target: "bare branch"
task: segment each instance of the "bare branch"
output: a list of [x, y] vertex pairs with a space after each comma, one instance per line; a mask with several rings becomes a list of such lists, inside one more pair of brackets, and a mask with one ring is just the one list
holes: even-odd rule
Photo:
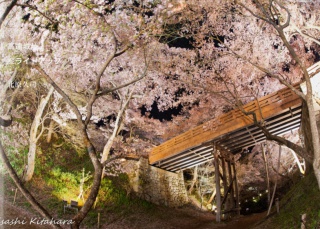
[[77, 0], [71, 0], [83, 6], [89, 10], [89, 11], [95, 15], [100, 17], [103, 18], [104, 18], [103, 15], [97, 12], [84, 3], [81, 2]]
[[76, 105], [72, 102], [68, 95], [57, 85], [45, 71], [41, 68], [39, 64], [34, 64], [33, 67], [34, 68], [43, 76], [48, 83], [52, 85], [57, 92], [61, 95], [71, 108], [74, 113], [76, 114], [78, 123], [79, 124], [82, 126], [83, 124], [82, 120], [82, 116], [79, 110]]
[[99, 93], [100, 88], [101, 78], [104, 73], [106, 69], [109, 65], [111, 61], [115, 58], [115, 56], [117, 49], [117, 44], [116, 39], [114, 33], [112, 33], [113, 48], [112, 52], [105, 62], [98, 74], [97, 73], [96, 79], [96, 83], [95, 88], [87, 105], [87, 112], [85, 122], [85, 126], [88, 125], [89, 122], [92, 116], [92, 108], [94, 103], [98, 97], [97, 96], [98, 91]]
[[283, 29], [289, 26], [291, 17], [291, 15], [288, 9], [282, 5], [279, 1], [275, 0], [273, 1], [276, 2], [279, 6], [281, 8], [286, 11], [287, 15], [287, 17], [286, 22], [282, 25], [281, 26], [279, 21], [279, 24], [281, 29]]
[[4, 21], [10, 12], [14, 7], [17, 3], [17, 0], [12, 0], [11, 2], [7, 7], [5, 11], [1, 17], [0, 20], [0, 28], [1, 30], [1, 26]]
[[57, 24], [58, 22], [53, 19], [52, 19], [39, 10], [38, 9], [36, 6], [34, 6], [27, 4], [20, 4], [18, 3], [16, 4], [17, 6], [26, 7], [36, 11], [41, 15], [51, 22], [53, 24]]
[[301, 31], [296, 25], [292, 23], [293, 26], [298, 33], [302, 36], [311, 40], [317, 44], [320, 45], [320, 41], [313, 37]]
[[244, 60], [252, 65], [261, 71], [267, 74], [272, 77], [277, 79], [283, 84], [289, 88], [300, 97], [305, 100], [305, 96], [302, 92], [298, 90], [292, 85], [283, 78], [278, 75], [259, 65], [238, 54], [230, 48], [231, 47], [226, 46], [228, 49], [230, 51], [237, 57], [243, 60]]
[[266, 18], [260, 16], [254, 13], [253, 11], [243, 4], [237, 1], [236, 2], [237, 4], [244, 8], [252, 15], [257, 18], [267, 22], [270, 23], [270, 20]]
[[144, 70], [144, 71], [141, 76], [126, 83], [116, 87], [109, 89], [104, 89], [100, 91], [97, 95], [99, 97], [113, 92], [128, 86], [137, 82], [143, 79], [144, 78], [145, 78], [147, 72], [148, 66], [149, 65], [147, 65]]

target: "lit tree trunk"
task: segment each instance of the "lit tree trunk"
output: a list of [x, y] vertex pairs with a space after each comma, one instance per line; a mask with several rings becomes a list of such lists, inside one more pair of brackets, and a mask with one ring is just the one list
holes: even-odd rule
[[188, 193], [189, 195], [193, 193], [192, 192], [196, 183], [198, 179], [198, 166], [195, 166], [194, 169], [193, 175], [193, 179], [190, 187], [188, 191]]
[[305, 174], [305, 168], [303, 168], [303, 166], [296, 154], [293, 150], [289, 149], [293, 156], [298, 166], [299, 170], [301, 174]]
[[6, 8], [3, 14], [0, 19], [0, 29], [1, 27], [1, 26], [5, 19], [8, 15], [11, 10], [13, 9], [16, 4], [17, 4], [18, 0], [12, 0], [11, 2]]
[[287, 47], [290, 53], [294, 60], [298, 63], [301, 68], [302, 72], [303, 70], [304, 79], [306, 83], [306, 94], [304, 100], [306, 101], [309, 115], [310, 126], [312, 141], [313, 151], [313, 166], [314, 172], [318, 182], [318, 186], [320, 190], [320, 139], [319, 132], [317, 126], [316, 115], [314, 107], [313, 98], [313, 91], [311, 82], [309, 74], [306, 68], [300, 59], [295, 52], [293, 48], [289, 43], [286, 38], [283, 32], [283, 30], [277, 30], [286, 47]]
[[29, 181], [31, 180], [34, 173], [35, 165], [37, 142], [40, 136], [41, 135], [37, 136], [38, 128], [40, 124], [41, 118], [43, 114], [43, 112], [55, 88], [51, 87], [50, 87], [49, 91], [46, 97], [41, 99], [40, 103], [37, 110], [31, 127], [29, 139], [29, 145], [28, 160], [27, 169], [24, 175], [24, 179], [25, 181]]
[[[313, 104], [312, 93], [311, 84], [309, 81], [309, 89], [307, 93], [308, 93], [306, 97], [307, 97], [307, 102], [309, 114], [310, 123], [312, 138], [313, 147], [314, 153], [314, 157], [313, 166], [314, 172], [318, 182], [318, 186], [320, 190], [320, 149], [319, 136], [319, 132], [317, 126], [316, 118]], [[308, 85], [307, 88], [308, 90]]]
[[213, 191], [209, 200], [208, 201], [209, 204], [212, 202], [216, 194], [216, 190], [213, 190]]
[[[102, 163], [97, 156], [95, 148], [92, 143], [88, 135], [87, 131], [88, 125], [92, 116], [92, 107], [94, 103], [98, 97], [97, 94], [100, 89], [100, 79], [104, 71], [115, 56], [115, 51], [108, 59], [104, 65], [97, 78], [97, 83], [96, 88], [90, 100], [87, 105], [87, 116], [84, 122], [82, 119], [82, 116], [78, 108], [72, 101], [69, 97], [51, 78], [39, 65], [34, 65], [33, 67], [38, 70], [41, 75], [45, 78], [47, 82], [53, 86], [55, 90], [59, 93], [68, 104], [73, 112], [76, 114], [77, 120], [84, 145], [86, 148], [91, 161], [93, 165], [94, 169], [93, 183], [91, 187], [90, 192], [83, 206], [79, 212], [72, 219], [75, 223], [70, 227], [74, 229], [78, 229], [81, 223], [88, 213], [95, 202], [100, 188], [101, 180], [103, 171], [103, 167], [105, 163]], [[138, 81], [138, 79], [126, 84], [120, 86], [111, 90], [106, 91], [105, 93], [111, 92], [134, 83]]]
[[[16, 69], [10, 78], [2, 88], [1, 87], [0, 94], [0, 101], [1, 103], [4, 102], [6, 95], [7, 90], [12, 84], [12, 83], [14, 80], [17, 74], [17, 70]], [[0, 107], [1, 110], [4, 107]]]
[[[103, 163], [107, 160], [112, 146], [115, 139], [115, 138], [119, 132], [121, 126], [122, 118], [123, 115], [132, 97], [132, 94], [134, 90], [133, 88], [129, 95], [124, 104], [122, 104], [117, 116], [115, 123], [115, 126], [112, 134], [104, 147], [103, 152], [101, 159], [101, 163]], [[102, 179], [104, 176], [104, 171], [105, 169], [103, 167]]]
[[269, 168], [268, 163], [268, 158], [266, 156], [265, 149], [262, 143], [261, 145], [262, 152], [263, 154], [263, 158], [265, 166], [267, 182], [267, 188], [268, 196], [267, 194], [268, 200], [268, 204], [270, 204], [270, 186], [269, 171], [268, 166]]
[[[0, 143], [0, 156], [3, 162], [3, 163], [7, 170], [10, 176], [14, 182], [21, 192], [32, 206], [33, 207], [39, 212], [41, 216], [49, 220], [50, 220], [54, 218], [47, 212], [47, 210], [42, 207], [27, 189], [26, 189], [8, 160], [6, 153], [5, 154], [1, 141]], [[58, 225], [53, 225], [55, 224], [51, 225], [55, 228], [62, 228]]]
[[8, 106], [5, 106], [5, 101], [7, 89], [9, 88], [11, 84], [14, 80], [17, 74], [17, 70], [15, 70], [11, 77], [6, 83], [0, 90], [0, 125], [6, 127], [11, 125], [12, 121], [12, 117], [9, 115], [8, 114], [10, 110], [11, 106], [11, 104], [10, 102], [12, 102], [15, 96], [15, 95], [19, 89], [18, 87], [13, 93], [11, 99]]
[[47, 143], [50, 143], [52, 138], [52, 134], [54, 133], [53, 128], [54, 130], [54, 120], [52, 119], [51, 118], [48, 130], [47, 141]]
[[[273, 202], [275, 194], [277, 187], [277, 183], [278, 179], [276, 179], [273, 192], [271, 200], [269, 204], [268, 212], [267, 213], [267, 217], [270, 213]], [[277, 172], [277, 176], [279, 173], [280, 166], [281, 162], [280, 164], [281, 154], [281, 145], [279, 145], [279, 152], [278, 163]]]

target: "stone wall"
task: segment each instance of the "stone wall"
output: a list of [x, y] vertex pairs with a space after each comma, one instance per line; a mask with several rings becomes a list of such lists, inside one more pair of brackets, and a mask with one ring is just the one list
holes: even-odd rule
[[129, 166], [131, 171], [127, 171], [132, 189], [141, 198], [156, 204], [163, 205], [171, 207], [176, 207], [184, 205], [188, 202], [188, 198], [186, 189], [184, 184], [183, 173], [174, 173], [163, 170], [149, 165], [148, 160], [144, 158], [140, 158], [138, 162], [128, 161], [124, 163], [124, 167], [129, 168]]

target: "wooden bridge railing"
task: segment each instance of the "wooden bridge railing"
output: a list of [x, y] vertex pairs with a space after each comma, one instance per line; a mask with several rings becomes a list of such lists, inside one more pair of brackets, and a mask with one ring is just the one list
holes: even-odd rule
[[[163, 143], [152, 150], [149, 156], [149, 161], [151, 165], [159, 161], [211, 140], [222, 135], [236, 130], [243, 127], [253, 124], [252, 117], [245, 116], [242, 111], [238, 109], [236, 109], [227, 113], [194, 128]], [[280, 113], [287, 108], [302, 104], [300, 98], [288, 88], [285, 88], [249, 103], [243, 106], [244, 110], [249, 111], [254, 111], [256, 114], [259, 122], [262, 118], [266, 119]], [[296, 85], [297, 89], [300, 85]]]

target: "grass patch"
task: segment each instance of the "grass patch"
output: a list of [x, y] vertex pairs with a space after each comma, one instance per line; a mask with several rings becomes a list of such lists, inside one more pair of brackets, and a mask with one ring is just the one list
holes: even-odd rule
[[[275, 215], [261, 225], [262, 226], [267, 226], [267, 228], [280, 229], [288, 229], [301, 228], [301, 215], [307, 213], [307, 219], [306, 228], [311, 229], [320, 229], [320, 193], [316, 179], [313, 173], [308, 175], [304, 178], [298, 183], [283, 197], [280, 203], [280, 214]], [[260, 228], [259, 226], [256, 228]]]
[[[89, 172], [93, 174], [93, 167], [90, 159], [87, 154], [78, 153], [76, 149], [62, 139], [57, 139], [61, 146], [57, 148], [45, 142], [45, 139], [41, 138], [38, 144], [34, 175], [31, 181], [25, 184], [25, 185], [43, 206], [54, 216], [63, 219], [70, 219], [75, 215], [75, 211], [68, 211], [64, 214], [62, 200], [77, 200], [80, 206], [83, 205], [82, 200], [77, 198], [80, 193], [80, 187], [83, 171], [87, 176]], [[88, 214], [83, 223], [87, 228], [97, 228], [98, 215], [100, 215], [100, 225], [114, 221], [116, 219], [126, 217], [133, 213], [140, 212], [146, 212], [153, 214], [154, 205], [131, 194], [131, 190], [127, 174], [120, 174], [116, 177], [105, 177], [102, 181], [97, 200], [95, 205]], [[10, 161], [14, 166], [17, 171], [21, 174], [25, 163], [24, 159], [28, 152], [27, 146], [20, 149], [11, 149], [10, 155], [11, 155]], [[14, 197], [15, 186], [12, 181], [11, 178], [7, 177], [6, 192], [6, 198], [11, 202]], [[34, 212], [32, 208], [18, 190], [18, 192], [16, 204], [29, 211]], [[83, 190], [84, 200], [88, 197], [93, 180], [92, 176], [88, 176], [84, 183]], [[14, 152], [20, 156], [15, 156]]]

